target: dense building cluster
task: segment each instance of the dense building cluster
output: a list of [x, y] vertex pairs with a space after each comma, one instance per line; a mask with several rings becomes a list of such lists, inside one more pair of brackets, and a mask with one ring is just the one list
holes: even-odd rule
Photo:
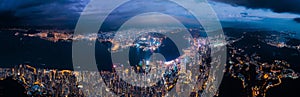
[[18, 65], [20, 66], [16, 66], [13, 68], [1, 68], [1, 79], [4, 79], [11, 76], [25, 87], [26, 91], [25, 91], [28, 96], [35, 96], [33, 97], [41, 96], [64, 97], [68, 96], [73, 97], [79, 97], [83, 96], [82, 92], [79, 91], [78, 85], [76, 81], [76, 78], [72, 71], [66, 70], [43, 69], [37, 69], [28, 65]]

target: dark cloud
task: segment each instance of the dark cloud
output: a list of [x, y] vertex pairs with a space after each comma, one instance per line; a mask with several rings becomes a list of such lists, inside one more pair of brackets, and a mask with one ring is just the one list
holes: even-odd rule
[[294, 18], [294, 22], [295, 21], [298, 23], [300, 23], [300, 18]]
[[17, 0], [19, 1], [13, 0], [0, 0], [0, 25], [8, 25], [6, 24], [13, 25], [18, 25], [18, 24], [22, 25], [26, 24], [37, 25], [49, 25], [62, 24], [66, 24], [75, 23], [78, 18], [80, 13], [85, 6], [87, 4], [88, 0]]
[[17, 21], [21, 20], [22, 17], [19, 17], [15, 15], [16, 11], [8, 10], [6, 11], [2, 11], [0, 14], [0, 21], [3, 22]]
[[[78, 19], [80, 14], [86, 5], [89, 1], [90, 0], [24, 0], [20, 1], [10, 0], [0, 0], [0, 27], [2, 23], [3, 24], [10, 24], [14, 25], [19, 24], [24, 25], [22, 24], [41, 25], [52, 25], [71, 24], [75, 24]], [[113, 13], [114, 16], [119, 17], [126, 17], [136, 13], [142, 12], [150, 9], [155, 10], [161, 12], [170, 13], [182, 18], [183, 19], [194, 18], [192, 17], [188, 17], [187, 13], [183, 13], [186, 11], [177, 8], [180, 6], [169, 6], [172, 5], [165, 1], [161, 1], [153, 0], [145, 2], [140, 2], [140, 0], [133, 0], [133, 2], [124, 7], [119, 9], [116, 13]], [[151, 7], [147, 8], [148, 3], [147, 2], [153, 3], [157, 7]], [[100, 11], [96, 10], [95, 13], [100, 12], [101, 14], [101, 9]], [[90, 12], [93, 13], [94, 10]]]
[[300, 14], [300, 0], [212, 0], [215, 1], [222, 2], [230, 4], [234, 6], [245, 6], [246, 8], [259, 9], [270, 9], [275, 12], [281, 13], [286, 12], [291, 13]]

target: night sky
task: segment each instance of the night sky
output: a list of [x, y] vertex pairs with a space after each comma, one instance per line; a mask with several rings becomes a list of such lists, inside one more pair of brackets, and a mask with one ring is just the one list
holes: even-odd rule
[[[15, 26], [19, 25], [48, 26], [75, 25], [81, 13], [87, 4], [88, 4], [89, 0], [0, 0], [0, 26], [4, 26], [10, 25]], [[288, 0], [290, 1], [282, 0], [208, 0], [212, 7], [215, 11], [222, 22], [229, 22], [231, 23], [247, 21], [259, 21], [270, 18], [273, 19], [279, 19], [287, 21], [294, 21], [299, 20], [294, 18], [300, 18], [300, 0]], [[143, 4], [147, 3], [133, 3], [130, 7], [117, 10], [125, 13], [129, 10], [137, 7], [141, 10], [143, 10]], [[167, 12], [171, 12], [177, 8], [175, 7], [171, 7], [167, 5], [157, 8]], [[92, 10], [91, 14], [92, 13], [102, 12], [99, 10]], [[185, 14], [181, 14], [181, 16], [185, 17]], [[120, 15], [127, 15], [125, 14], [117, 14]]]

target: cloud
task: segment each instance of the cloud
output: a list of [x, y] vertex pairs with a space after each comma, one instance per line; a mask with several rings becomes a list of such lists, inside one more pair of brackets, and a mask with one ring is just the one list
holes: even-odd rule
[[300, 17], [300, 15], [296, 14], [286, 13], [278, 13], [274, 12], [270, 9], [251, 9], [241, 6], [233, 6], [229, 4], [225, 3], [211, 1], [210, 3], [212, 7], [217, 14], [220, 20], [223, 21], [243, 21], [248, 22], [255, 21], [259, 21], [270, 18], [282, 19], [291, 20], [295, 18]]
[[246, 8], [257, 9], [270, 9], [275, 12], [280, 13], [285, 13], [283, 12], [291, 13], [300, 14], [300, 8], [299, 3], [300, 5], [300, 0], [214, 0], [212, 1], [216, 1], [230, 4], [234, 6], [245, 6]]
[[[18, 24], [22, 25], [24, 24], [39, 25], [50, 25], [71, 24], [75, 24], [83, 10], [86, 6], [90, 0], [23, 0], [18, 2], [13, 0], [0, 0], [0, 24], [10, 24], [14, 25]], [[131, 3], [121, 7], [122, 8], [118, 8], [116, 12], [111, 15], [114, 17], [126, 17], [136, 13], [143, 12], [149, 10], [155, 10], [160, 12], [167, 13], [174, 15], [183, 19], [193, 18], [181, 8], [177, 5], [170, 4], [166, 1], [156, 1], [158, 0], [150, 1], [145, 1], [141, 2], [140, 0], [133, 0]], [[97, 10], [89, 10], [83, 13], [85, 15], [102, 15], [100, 14], [106, 11], [105, 6], [94, 6], [92, 7], [97, 7]], [[146, 6], [151, 4], [155, 7]], [[106, 5], [107, 7], [111, 5]], [[99, 8], [100, 7], [100, 11]]]
[[294, 21], [298, 23], [300, 23], [300, 18], [294, 18]]
[[[18, 1], [12, 0], [0, 0], [0, 25], [22, 25], [26, 24], [35, 25], [57, 25], [70, 24], [75, 25], [79, 17], [89, 0], [22, 0]], [[292, 18], [296, 18], [296, 16], [286, 13], [282, 14], [282, 12], [296, 13], [300, 15], [300, 7], [298, 7], [300, 0], [294, 0], [286, 2], [283, 0], [214, 0], [212, 1], [224, 2], [226, 3], [212, 3], [213, 8], [215, 9], [220, 19], [237, 19], [256, 20], [267, 17], [273, 17]], [[116, 17], [125, 17], [131, 14], [135, 14], [137, 12], [141, 12], [148, 9], [155, 9], [161, 12], [169, 13], [174, 15], [183, 19], [187, 19], [191, 18], [189, 14], [184, 13], [184, 11], [177, 6], [170, 5], [166, 2], [162, 1], [157, 1], [155, 0], [151, 2], [147, 1], [148, 3], [143, 2], [139, 2], [139, 0], [135, 0], [132, 4], [119, 8], [117, 12], [113, 15]], [[92, 15], [101, 13], [105, 12], [105, 6], [101, 6], [102, 10], [90, 10], [84, 14], [88, 15]], [[146, 8], [149, 2], [155, 4], [153, 5], [157, 7]], [[276, 14], [272, 12], [272, 11], [281, 13], [280, 14]], [[234, 7], [229, 5], [230, 4], [236, 6], [240, 7]], [[248, 13], [246, 15], [240, 13]], [[93, 7], [99, 7], [98, 5]], [[242, 8], [241, 6], [246, 6]]]
[[[184, 8], [176, 4], [177, 3], [170, 2], [166, 0], [132, 0], [130, 1], [125, 3], [119, 6], [111, 12], [110, 12], [108, 17], [103, 24], [103, 29], [113, 30], [120, 25], [135, 16], [141, 14], [151, 12], [157, 12], [169, 15], [179, 20], [183, 23], [191, 25], [197, 24], [197, 21], [194, 21], [195, 17]], [[96, 7], [91, 5], [87, 6], [90, 7], [88, 11], [89, 12], [84, 12], [83, 15], [88, 16], [97, 15], [101, 15], [103, 16], [107, 10], [105, 7], [107, 4], [104, 5], [98, 4], [102, 7]], [[161, 18], [157, 18], [151, 22], [166, 22], [165, 19]], [[152, 21], [147, 18], [147, 20], [142, 20], [145, 21]], [[113, 1], [109, 1], [105, 3], [109, 3]], [[155, 18], [155, 15], [150, 16]], [[94, 3], [92, 4], [99, 5]], [[198, 6], [193, 6], [196, 7]]]
[[1, 0], [0, 3], [0, 24], [3, 25], [11, 24], [12, 25], [16, 25], [21, 24], [19, 25], [28, 24], [38, 25], [37, 24], [46, 25], [53, 24], [51, 25], [57, 24], [61, 24], [65, 23], [66, 24], [75, 22], [79, 16], [79, 14], [88, 2], [88, 0], [22, 0], [18, 1], [10, 0]]

